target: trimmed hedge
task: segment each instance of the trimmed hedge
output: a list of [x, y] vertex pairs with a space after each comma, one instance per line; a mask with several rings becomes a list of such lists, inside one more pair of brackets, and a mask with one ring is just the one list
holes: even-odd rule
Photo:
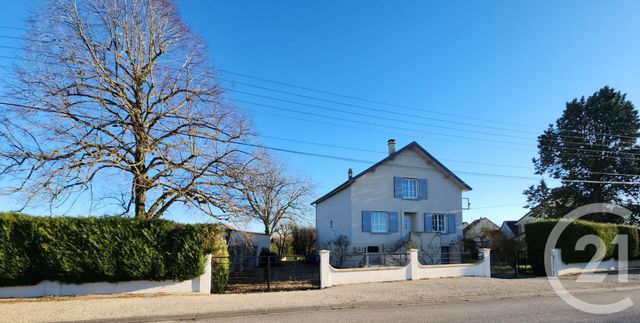
[[204, 270], [205, 255], [213, 250], [213, 246], [226, 246], [221, 228], [216, 225], [186, 225], [164, 220], [153, 220], [149, 221], [120, 217], [36, 217], [13, 213], [0, 213], [0, 286], [10, 286], [34, 284], [44, 280], [78, 283], [105, 281], [110, 282], [140, 280], [183, 280], [192, 279], [202, 274]]
[[[605, 254], [603, 260], [607, 260], [613, 257], [618, 258], [618, 244], [612, 243], [617, 234], [626, 234], [628, 237], [628, 244], [629, 248], [628, 259], [636, 259], [640, 257], [640, 240], [637, 227], [621, 225], [597, 223], [585, 221], [574, 221], [567, 226], [560, 236], [555, 247], [562, 250], [561, 256], [564, 263], [580, 263], [589, 262], [596, 253], [596, 247], [592, 245], [588, 245], [583, 252], [575, 249], [578, 240], [584, 236], [589, 235], [595, 235], [601, 238], [605, 244]], [[525, 225], [527, 248], [528, 255], [534, 270], [537, 274], [545, 275], [544, 262], [544, 250], [546, 245], [547, 239], [558, 220], [545, 220], [543, 221], [533, 222]]]

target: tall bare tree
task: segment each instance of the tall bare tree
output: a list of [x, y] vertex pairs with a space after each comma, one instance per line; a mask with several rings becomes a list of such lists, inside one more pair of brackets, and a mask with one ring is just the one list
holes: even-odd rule
[[[15, 104], [2, 110], [0, 128], [0, 175], [4, 175], [3, 185], [6, 193], [25, 193], [25, 207], [37, 197], [44, 197], [51, 203], [62, 203], [78, 193], [88, 191], [99, 177], [122, 181], [124, 189], [118, 199], [126, 214], [133, 205], [133, 214], [139, 218], [160, 218], [172, 205], [181, 204], [212, 214], [227, 209], [231, 198], [223, 193], [234, 172], [244, 166], [246, 157], [237, 144], [245, 139], [249, 132], [243, 115], [225, 103], [212, 71], [208, 68], [205, 45], [180, 20], [176, 7], [170, 0], [54, 0], [32, 19], [25, 46], [25, 64], [17, 68], [17, 81], [11, 86], [10, 97]], [[7, 188], [8, 182], [17, 184]]]
[[271, 239], [275, 246], [276, 247], [278, 256], [283, 257], [287, 255], [288, 250], [288, 246], [290, 246], [292, 241], [292, 234], [295, 227], [294, 223], [286, 222], [280, 222], [277, 226], [271, 229], [272, 236]]
[[233, 211], [238, 215], [257, 220], [263, 224], [265, 234], [271, 235], [274, 229], [284, 222], [295, 223], [302, 219], [308, 210], [308, 198], [312, 192], [312, 185], [303, 177], [292, 174], [280, 163], [272, 159], [264, 152], [260, 152], [246, 172], [241, 173], [237, 180], [238, 201], [233, 205], [237, 206]]

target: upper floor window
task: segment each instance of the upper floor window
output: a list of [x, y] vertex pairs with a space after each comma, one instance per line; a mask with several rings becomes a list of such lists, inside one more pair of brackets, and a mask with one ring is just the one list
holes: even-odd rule
[[409, 199], [417, 199], [418, 195], [417, 194], [418, 180], [414, 178], [403, 178], [402, 181], [402, 198]]
[[394, 198], [400, 198], [408, 200], [420, 200], [428, 198], [427, 185], [427, 179], [422, 179], [405, 177], [395, 176], [393, 178], [393, 194]]
[[389, 213], [387, 212], [371, 212], [371, 232], [376, 233], [384, 233], [389, 232]]
[[447, 232], [446, 224], [447, 220], [447, 214], [445, 213], [433, 213], [432, 218], [432, 227], [434, 232], [443, 232], [441, 233]]

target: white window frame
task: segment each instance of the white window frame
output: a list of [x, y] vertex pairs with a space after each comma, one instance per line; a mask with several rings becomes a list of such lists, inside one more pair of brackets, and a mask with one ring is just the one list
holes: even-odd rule
[[417, 199], [418, 197], [418, 179], [414, 178], [402, 178], [402, 198], [405, 199]]
[[377, 211], [371, 211], [371, 233], [389, 233], [389, 212]]
[[437, 232], [446, 233], [447, 231], [448, 214], [446, 213], [433, 213], [432, 216], [432, 226], [433, 232]]

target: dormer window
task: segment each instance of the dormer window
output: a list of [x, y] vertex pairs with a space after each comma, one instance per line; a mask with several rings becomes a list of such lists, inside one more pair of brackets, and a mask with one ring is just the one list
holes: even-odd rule
[[402, 181], [402, 198], [407, 199], [416, 199], [418, 198], [417, 191], [418, 184], [418, 180], [414, 178], [403, 178]]

